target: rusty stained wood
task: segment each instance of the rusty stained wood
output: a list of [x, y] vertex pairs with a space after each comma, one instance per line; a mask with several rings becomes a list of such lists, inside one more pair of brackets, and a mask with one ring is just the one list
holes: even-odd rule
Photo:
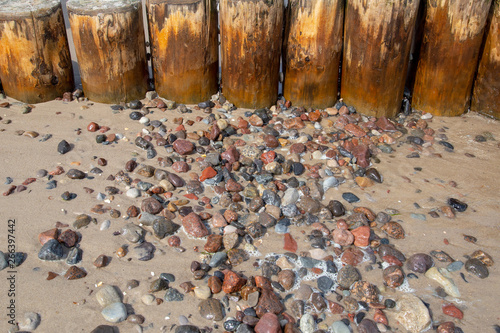
[[279, 0], [221, 0], [220, 4], [222, 77], [222, 91], [225, 97], [237, 107], [248, 108], [259, 108], [268, 107], [276, 103], [278, 94], [279, 73], [284, 7], [283, 1]]
[[476, 80], [474, 84], [474, 91], [472, 101], [471, 110], [500, 119], [500, 1], [496, 0], [491, 8], [491, 18], [482, 55], [480, 61]]
[[142, 8], [139, 2], [129, 4], [123, 7], [100, 10], [86, 10], [79, 7], [72, 7], [68, 1], [68, 13], [77, 57], [80, 68], [80, 72], [84, 93], [90, 100], [103, 103], [112, 103], [127, 102], [131, 100], [144, 98], [147, 88], [148, 73], [146, 58], [145, 38], [143, 29]]
[[211, 95], [218, 92], [218, 21], [216, 0], [149, 0], [147, 5], [154, 77], [156, 90], [159, 95], [168, 99], [187, 104], [191, 104], [210, 99]]
[[349, 0], [346, 6], [344, 32], [344, 49], [341, 84], [341, 96], [346, 104], [354, 106], [358, 112], [377, 117], [383, 116], [392, 117], [399, 112], [403, 96], [412, 38], [414, 33], [415, 23], [420, 0]]
[[426, 15], [423, 40], [420, 53], [415, 81], [412, 105], [415, 109], [441, 116], [457, 116], [463, 114], [469, 107], [474, 76], [476, 70], [483, 33], [492, 0], [427, 0]]
[[283, 94], [285, 98], [292, 101], [294, 105], [315, 108], [325, 108], [333, 105], [337, 100], [339, 69], [342, 47], [342, 41], [344, 6], [344, 2], [340, 0], [291, 0], [287, 9], [286, 30], [284, 40], [284, 50], [285, 76]]
[[63, 92], [72, 91], [74, 87], [74, 80], [69, 49], [63, 17], [62, 9], [60, 3], [47, 2], [45, 6], [40, 6], [32, 11], [26, 10], [20, 13], [0, 11], [0, 76], [5, 93], [9, 96], [25, 103], [38, 103], [48, 101], [62, 96]]

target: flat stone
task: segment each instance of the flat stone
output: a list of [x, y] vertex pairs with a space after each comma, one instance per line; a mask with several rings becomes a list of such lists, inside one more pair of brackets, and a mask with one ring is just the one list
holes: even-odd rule
[[210, 298], [212, 299], [207, 299], [200, 302], [198, 306], [198, 309], [201, 316], [207, 320], [220, 321], [224, 319], [224, 314], [222, 306], [219, 300], [218, 299]]
[[127, 312], [126, 308], [124, 304], [120, 302], [116, 302], [118, 303], [113, 303], [105, 307], [101, 312], [101, 313], [105, 320], [109, 322], [116, 323], [123, 321], [127, 318]]
[[280, 333], [282, 332], [278, 318], [275, 313], [267, 313], [262, 316], [257, 324], [254, 329], [255, 333]]
[[132, 253], [134, 254], [135, 258], [141, 261], [147, 261], [152, 259], [156, 248], [155, 247], [152, 243], [147, 242], [143, 242], [143, 243], [133, 248]]
[[189, 214], [182, 219], [182, 224], [186, 233], [187, 234], [193, 237], [197, 238], [201, 238], [207, 236], [209, 233], [207, 229], [203, 223], [200, 217], [200, 216], [193, 212]]
[[173, 288], [168, 288], [164, 297], [165, 301], [170, 302], [180, 302], [184, 300], [184, 295], [181, 294], [177, 289]]
[[408, 331], [413, 333], [417, 333], [421, 332], [425, 330], [429, 327], [431, 323], [431, 319], [429, 311], [423, 302], [417, 297], [411, 294], [403, 294], [400, 299], [397, 303], [397, 309], [396, 318], [403, 327]]
[[114, 303], [121, 302], [121, 299], [115, 287], [110, 285], [103, 285], [96, 293], [96, 298], [98, 302], [103, 308], [109, 305]]

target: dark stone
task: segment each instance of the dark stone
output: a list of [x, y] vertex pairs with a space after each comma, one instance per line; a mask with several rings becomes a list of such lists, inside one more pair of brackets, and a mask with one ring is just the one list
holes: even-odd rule
[[321, 276], [317, 281], [318, 290], [319, 289], [325, 294], [330, 291], [330, 290], [333, 285], [333, 280], [326, 276]]
[[62, 259], [64, 253], [62, 245], [55, 239], [51, 239], [45, 243], [40, 250], [38, 254], [38, 258], [42, 260], [51, 261], [53, 261]]
[[140, 120], [142, 117], [143, 116], [142, 113], [135, 111], [129, 114], [130, 119], [135, 120]]
[[71, 150], [71, 146], [70, 145], [66, 140], [62, 140], [58, 145], [57, 150], [60, 154], [65, 154]]
[[71, 179], [83, 179], [86, 177], [85, 173], [79, 170], [75, 169], [70, 169], [66, 174], [67, 177]]
[[360, 200], [357, 196], [350, 192], [346, 192], [342, 194], [342, 198], [348, 202], [351, 203], [356, 203], [360, 201]]
[[177, 232], [177, 231], [180, 227], [179, 225], [171, 221], [164, 218], [159, 218], [154, 221], [153, 225], [153, 229], [154, 235], [160, 239], [162, 239], [168, 236], [172, 235]]
[[486, 278], [489, 276], [489, 272], [487, 267], [483, 262], [478, 259], [475, 258], [471, 258], [466, 261], [465, 266], [466, 271], [477, 276], [478, 277], [482, 279]]
[[174, 302], [183, 301], [184, 297], [177, 289], [173, 288], [169, 288], [166, 293], [164, 297], [165, 301], [170, 302]]
[[135, 110], [141, 109], [143, 105], [141, 101], [137, 100], [132, 100], [134, 101], [130, 101], [128, 105], [129, 108]]
[[420, 273], [424, 273], [430, 268], [434, 265], [434, 263], [432, 257], [426, 254], [422, 253], [417, 253], [419, 254], [415, 254], [408, 258], [408, 260], [406, 264], [408, 269], [414, 272]]
[[456, 211], [460, 212], [464, 212], [468, 207], [469, 206], [465, 203], [457, 199], [453, 198], [449, 198], [448, 201], [448, 205], [455, 209]]

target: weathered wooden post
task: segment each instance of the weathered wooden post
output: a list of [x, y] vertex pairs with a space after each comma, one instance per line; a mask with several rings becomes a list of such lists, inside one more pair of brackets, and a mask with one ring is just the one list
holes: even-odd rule
[[155, 89], [160, 96], [183, 103], [191, 104], [210, 99], [211, 95], [217, 93], [218, 89], [218, 21], [216, 0], [148, 0], [147, 4], [150, 40], [152, 49], [152, 58], [155, 83]]
[[257, 108], [268, 107], [276, 103], [278, 94], [279, 74], [283, 20], [283, 0], [220, 0], [221, 47], [222, 69], [222, 91], [225, 97], [237, 107], [248, 108]]
[[341, 96], [348, 105], [352, 105], [360, 112], [368, 115], [392, 117], [399, 112], [403, 96], [411, 45], [420, 0], [349, 0], [346, 4], [344, 34], [344, 49], [341, 85]]
[[6, 0], [0, 6], [0, 75], [6, 95], [26, 103], [38, 103], [48, 101], [60, 96], [67, 91], [72, 91], [74, 87], [72, 67], [61, 5], [59, 0], [34, 1], [30, 0]]
[[91, 100], [104, 103], [115, 103], [144, 98], [147, 88], [148, 75], [146, 57], [145, 38], [143, 24], [141, 0], [68, 0], [67, 6], [76, 53], [79, 65], [83, 89], [86, 96]]
[[342, 47], [344, 4], [343, 0], [290, 0], [287, 10], [286, 28], [284, 40], [284, 53], [285, 75], [283, 94], [285, 98], [292, 101], [294, 105], [316, 108], [325, 108], [333, 105], [337, 100], [339, 69]]
[[483, 33], [492, 0], [443, 0], [439, 1], [427, 0], [426, 15], [423, 42], [421, 48], [415, 81], [413, 97], [413, 105], [415, 109], [441, 116], [457, 116], [465, 112], [469, 106], [474, 75], [476, 70]]
[[471, 108], [472, 111], [476, 111], [500, 119], [500, 0], [495, 0], [492, 7], [490, 24], [488, 29], [484, 48], [479, 65], [477, 76], [474, 86], [474, 90]]

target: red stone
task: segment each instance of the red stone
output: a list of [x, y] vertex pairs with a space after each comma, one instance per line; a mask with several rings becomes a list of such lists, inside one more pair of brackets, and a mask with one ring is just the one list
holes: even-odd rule
[[87, 126], [87, 130], [90, 132], [95, 132], [99, 129], [99, 125], [97, 123], [93, 122], [92, 122]]
[[317, 111], [311, 112], [307, 115], [309, 116], [309, 120], [315, 122], [320, 121], [321, 117], [321, 114], [319, 110], [315, 110]]
[[188, 198], [186, 199], [194, 200], [198, 200], [198, 198], [195, 194], [191, 193], [187, 193], [189, 194], [185, 194], [184, 197]]
[[363, 261], [364, 254], [362, 251], [355, 247], [350, 247], [343, 252], [341, 260], [343, 263], [348, 264], [354, 266], [356, 266]]
[[251, 116], [250, 117], [248, 121], [253, 126], [259, 127], [263, 126], [263, 120], [258, 116], [254, 114]]
[[255, 276], [255, 282], [257, 287], [263, 289], [271, 289], [272, 291], [272, 285], [270, 280], [265, 277], [261, 276]]
[[216, 228], [225, 227], [227, 224], [227, 222], [224, 216], [219, 212], [214, 212], [212, 219], [212, 226]]
[[178, 161], [173, 163], [172, 168], [175, 171], [179, 173], [184, 173], [189, 171], [189, 166], [186, 162], [182, 161]]
[[230, 163], [234, 163], [238, 161], [240, 157], [240, 155], [238, 151], [234, 146], [230, 146], [226, 151], [221, 154], [221, 158], [225, 159], [226, 160]]
[[222, 245], [222, 241], [223, 237], [220, 235], [212, 234], [207, 237], [207, 241], [204, 246], [205, 251], [209, 252], [210, 253], [214, 253], [218, 251], [221, 247]]
[[380, 323], [381, 323], [387, 326], [388, 325], [388, 321], [386, 316], [382, 310], [378, 309], [376, 309], [373, 317], [375, 322]]
[[202, 182], [207, 179], [209, 179], [214, 177], [217, 175], [217, 171], [211, 167], [206, 167], [202, 172], [200, 178], [199, 176], [199, 181]]
[[256, 312], [258, 317], [262, 318], [262, 316], [268, 313], [280, 314], [284, 309], [284, 307], [277, 295], [270, 289], [265, 288], [261, 290], [261, 294], [258, 303], [256, 307]]
[[286, 233], [284, 236], [284, 250], [287, 251], [295, 253], [297, 251], [298, 245], [297, 247], [297, 242], [294, 240], [290, 234], [291, 233]]
[[227, 209], [224, 213], [223, 215], [226, 221], [229, 223], [233, 222], [238, 220], [238, 214], [235, 212], [231, 210]]
[[68, 229], [61, 233], [58, 238], [58, 241], [63, 244], [67, 247], [72, 247], [76, 245], [79, 239], [79, 238], [78, 234], [74, 231], [70, 229]]
[[38, 239], [41, 244], [43, 245], [47, 242], [52, 239], [57, 239], [57, 238], [59, 234], [59, 229], [55, 228], [48, 230], [43, 232], [38, 235]]
[[264, 141], [267, 147], [271, 148], [275, 148], [279, 146], [280, 145], [278, 140], [274, 136], [269, 134], [264, 137]]
[[181, 241], [179, 237], [174, 235], [174, 236], [169, 237], [167, 241], [168, 245], [172, 247], [176, 247], [180, 246]]
[[351, 245], [354, 241], [354, 235], [346, 228], [338, 228], [333, 231], [333, 241], [337, 244], [342, 246], [346, 246]]
[[194, 148], [194, 144], [191, 142], [186, 140], [178, 139], [173, 143], [173, 148], [178, 154], [183, 155], [187, 155], [193, 152]]
[[304, 144], [300, 143], [295, 143], [290, 146], [290, 153], [294, 154], [295, 153], [300, 154], [305, 152], [306, 148]]
[[305, 127], [305, 125], [301, 119], [296, 117], [297, 118], [290, 118], [285, 120], [283, 124], [283, 126], [287, 129], [301, 129]]
[[28, 178], [21, 184], [26, 186], [36, 181], [36, 178]]
[[344, 312], [344, 307], [338, 303], [328, 300], [328, 305], [331, 313], [334, 314], [340, 314]]
[[243, 190], [243, 186], [239, 183], [233, 180], [234, 179], [228, 179], [230, 180], [226, 181], [225, 188], [227, 191], [232, 192], [239, 192]]
[[370, 227], [366, 226], [361, 226], [351, 231], [354, 237], [354, 245], [360, 247], [365, 247], [369, 245], [370, 231]]
[[398, 259], [395, 256], [391, 255], [385, 255], [387, 256], [383, 256], [382, 259], [383, 261], [388, 263], [392, 265], [396, 265], [402, 267], [403, 265], [403, 263]]
[[375, 125], [382, 130], [387, 131], [396, 131], [396, 128], [392, 122], [387, 118], [383, 116], [382, 115], [375, 123]]
[[355, 124], [350, 123], [346, 125], [345, 124], [344, 130], [353, 135], [357, 137], [362, 137], [366, 135], [366, 133], [362, 128]]
[[354, 147], [351, 151], [351, 152], [357, 160], [356, 162], [359, 166], [363, 168], [367, 168], [370, 164], [369, 160], [370, 156], [370, 154], [369, 150], [367, 146], [363, 144]]
[[224, 272], [225, 274], [222, 289], [225, 293], [231, 293], [240, 291], [242, 287], [246, 284], [246, 279], [242, 277], [233, 271], [228, 270]]
[[217, 123], [214, 122], [213, 126], [212, 126], [208, 135], [208, 139], [213, 140], [213, 141], [217, 140], [221, 132], [220, 128], [218, 127]]
[[446, 304], [448, 305], [443, 305], [442, 309], [443, 313], [449, 316], [459, 319], [463, 319], [463, 312], [454, 305], [452, 304]]
[[76, 266], [71, 266], [67, 271], [64, 276], [67, 280], [73, 280], [83, 278], [88, 274], [82, 269]]
[[201, 219], [196, 213], [193, 212], [182, 218], [182, 224], [186, 233], [194, 237], [199, 238], [204, 237], [208, 235], [208, 231]]
[[270, 152], [266, 152], [261, 155], [261, 159], [264, 164], [268, 164], [274, 161], [275, 157], [276, 157], [276, 153], [273, 151], [268, 151]]
[[254, 329], [255, 333], [280, 333], [282, 332], [278, 318], [275, 313], [265, 313], [261, 318], [257, 324]]
[[221, 292], [222, 290], [222, 283], [220, 279], [216, 276], [210, 276], [208, 279], [207, 284], [213, 294], [217, 294]]
[[243, 119], [244, 118], [239, 117], [238, 119], [238, 123], [237, 127], [240, 129], [244, 129], [248, 128], [249, 123], [247, 123], [249, 122]]

